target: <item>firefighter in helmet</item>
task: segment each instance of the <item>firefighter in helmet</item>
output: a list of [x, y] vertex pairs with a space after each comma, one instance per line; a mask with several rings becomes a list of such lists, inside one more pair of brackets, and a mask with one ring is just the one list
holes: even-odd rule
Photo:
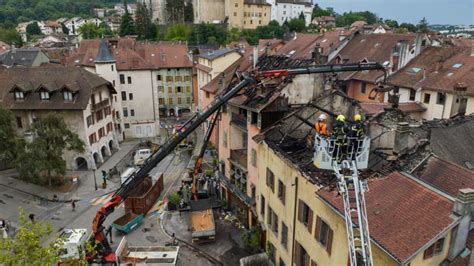
[[354, 114], [354, 122], [351, 126], [350, 130], [351, 144], [352, 153], [352, 157], [354, 160], [359, 153], [360, 153], [359, 149], [366, 134], [366, 131], [364, 123], [362, 121], [362, 117], [360, 114], [356, 114], [355, 116]]
[[316, 131], [320, 136], [329, 137], [329, 134], [327, 128], [327, 118], [325, 114], [321, 114], [318, 118], [318, 120], [315, 124], [315, 129]]
[[337, 116], [336, 121], [333, 127], [333, 137], [335, 140], [335, 147], [333, 153], [333, 160], [337, 160], [337, 163], [341, 163], [344, 158], [346, 157], [348, 141], [348, 134], [349, 132], [348, 127], [345, 120], [345, 116], [341, 114]]

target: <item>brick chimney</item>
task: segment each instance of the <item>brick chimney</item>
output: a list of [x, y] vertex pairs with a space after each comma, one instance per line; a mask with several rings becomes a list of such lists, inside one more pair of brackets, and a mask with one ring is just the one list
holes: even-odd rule
[[395, 134], [395, 139], [394, 143], [393, 152], [397, 155], [401, 154], [407, 150], [408, 149], [409, 133], [410, 135], [409, 124], [406, 122], [400, 122], [397, 127]]
[[453, 214], [460, 217], [459, 223], [457, 226], [457, 230], [452, 230], [452, 238], [450, 242], [449, 248], [448, 259], [451, 260], [461, 253], [466, 247], [467, 242], [470, 229], [471, 220], [473, 216], [474, 212], [474, 188], [463, 188], [465, 189], [460, 189], [454, 203], [453, 210]]

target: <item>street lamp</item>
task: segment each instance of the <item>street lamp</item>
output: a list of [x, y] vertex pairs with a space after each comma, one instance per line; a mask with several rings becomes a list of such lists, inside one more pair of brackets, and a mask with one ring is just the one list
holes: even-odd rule
[[92, 168], [94, 177], [95, 190], [97, 191], [98, 189], [98, 187], [96, 179], [96, 170], [97, 170], [96, 166], [93, 166], [93, 170]]

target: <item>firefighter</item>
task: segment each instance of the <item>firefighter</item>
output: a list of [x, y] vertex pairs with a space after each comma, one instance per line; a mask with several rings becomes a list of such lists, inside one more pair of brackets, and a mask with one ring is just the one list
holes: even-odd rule
[[333, 152], [333, 160], [337, 160], [337, 163], [341, 163], [343, 159], [346, 155], [348, 142], [348, 129], [347, 125], [345, 121], [345, 116], [341, 114], [341, 115], [337, 115], [336, 122], [333, 127], [333, 137], [335, 140], [335, 148]]
[[354, 116], [354, 122], [351, 127], [350, 129], [351, 143], [352, 154], [352, 158], [355, 159], [359, 152], [359, 148], [361, 145], [366, 133], [364, 124], [362, 121], [362, 117], [359, 113]]
[[325, 114], [321, 114], [318, 118], [318, 122], [316, 122], [315, 127], [317, 134], [321, 135], [319, 136], [329, 137], [329, 134], [327, 128], [327, 124], [326, 122], [327, 118]]

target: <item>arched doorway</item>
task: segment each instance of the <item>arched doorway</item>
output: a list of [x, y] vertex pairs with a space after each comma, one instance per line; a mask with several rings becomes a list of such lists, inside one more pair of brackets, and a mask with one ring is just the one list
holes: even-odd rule
[[170, 109], [169, 111], [169, 115], [171, 116], [175, 116], [175, 110], [174, 109]]
[[88, 170], [88, 164], [86, 159], [82, 157], [77, 157], [75, 161], [76, 162], [76, 166], [78, 171], [83, 171]]
[[115, 152], [115, 148], [114, 145], [113, 140], [110, 140], [108, 144], [109, 146], [109, 148], [112, 154], [113, 153]]
[[101, 151], [102, 158], [104, 158], [108, 157], [107, 154], [107, 150], [106, 146], [102, 146]]
[[101, 164], [101, 159], [99, 154], [98, 153], [94, 153], [93, 155], [94, 161], [96, 165], [97, 166]]

